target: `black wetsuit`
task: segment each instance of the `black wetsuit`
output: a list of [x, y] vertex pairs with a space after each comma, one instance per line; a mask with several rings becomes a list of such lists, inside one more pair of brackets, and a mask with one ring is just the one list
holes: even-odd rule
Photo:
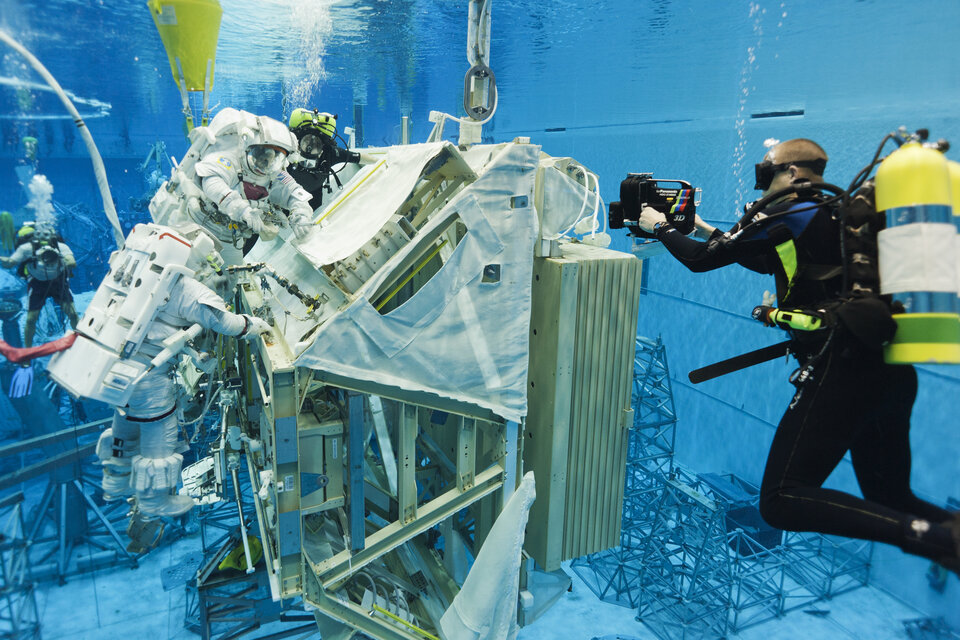
[[302, 187], [311, 194], [310, 206], [315, 210], [322, 205], [324, 191], [333, 172], [332, 166], [343, 163], [357, 163], [360, 159], [359, 154], [340, 147], [332, 142], [324, 145], [322, 153], [318, 159], [315, 167], [309, 168], [302, 164], [292, 165], [288, 167], [287, 171], [296, 181]]
[[[910, 526], [917, 517], [933, 523], [945, 523], [953, 514], [914, 496], [910, 487], [910, 415], [917, 391], [917, 377], [913, 366], [884, 364], [881, 350], [865, 346], [840, 323], [834, 331], [792, 332], [792, 348], [802, 368], [812, 363], [811, 375], [798, 388], [779, 424], [767, 460], [761, 488], [760, 513], [771, 526], [793, 531], [810, 531], [878, 541], [901, 546], [905, 551], [937, 560], [956, 554], [947, 529], [936, 526], [920, 537]], [[794, 201], [769, 207], [765, 213], [789, 212], [748, 229], [732, 241], [717, 230], [705, 244], [686, 237], [667, 226], [657, 229], [657, 237], [677, 259], [693, 271], [702, 272], [737, 263], [752, 270], [776, 275], [780, 308], [814, 308], [841, 295], [842, 283], [839, 225], [828, 208]], [[824, 488], [823, 483], [848, 451], [864, 498]], [[795, 242], [798, 270], [790, 287], [776, 247], [788, 234]]]

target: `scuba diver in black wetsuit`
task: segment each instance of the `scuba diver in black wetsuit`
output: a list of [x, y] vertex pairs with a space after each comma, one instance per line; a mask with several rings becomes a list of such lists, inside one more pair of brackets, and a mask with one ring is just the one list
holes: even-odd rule
[[[787, 329], [791, 336], [790, 349], [801, 366], [790, 379], [798, 388], [778, 426], [765, 467], [759, 506], [763, 518], [772, 526], [793, 531], [811, 531], [895, 544], [909, 553], [932, 559], [960, 575], [960, 516], [917, 498], [910, 488], [910, 415], [917, 391], [917, 376], [913, 366], [885, 364], [881, 348], [896, 332], [889, 301], [878, 296], [878, 286], [871, 295], [850, 294], [850, 261], [844, 257], [839, 209], [836, 203], [843, 191], [822, 182], [827, 156], [821, 147], [808, 139], [793, 139], [774, 146], [756, 167], [757, 185], [764, 195], [728, 233], [718, 231], [697, 217], [695, 235], [707, 240], [699, 243], [672, 228], [663, 213], [646, 206], [640, 215], [639, 228], [654, 233], [675, 258], [694, 272], [705, 272], [735, 263], [776, 277], [778, 307], [757, 307], [754, 317]], [[863, 499], [821, 486], [849, 449]], [[867, 187], [858, 192], [851, 207], [864, 200]]]
[[289, 128], [296, 135], [298, 142], [298, 151], [303, 160], [297, 164], [288, 166], [288, 173], [305, 189], [311, 194], [310, 206], [315, 210], [321, 206], [324, 191], [331, 192], [329, 181], [332, 176], [338, 187], [342, 186], [333, 166], [345, 163], [359, 163], [361, 159], [360, 154], [337, 145], [336, 115], [301, 108], [294, 110], [290, 117]]

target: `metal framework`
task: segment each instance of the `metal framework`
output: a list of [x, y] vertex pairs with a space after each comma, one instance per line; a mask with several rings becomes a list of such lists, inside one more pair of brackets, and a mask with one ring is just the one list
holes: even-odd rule
[[654, 341], [638, 336], [636, 343], [631, 401], [634, 410], [633, 423], [629, 436], [620, 546], [576, 559], [570, 565], [601, 600], [633, 608], [639, 605], [642, 551], [655, 515], [654, 507], [662, 489], [662, 478], [673, 471], [676, 416], [665, 348], [660, 338]]
[[[27, 519], [26, 536], [34, 578], [41, 579], [55, 577], [62, 583], [70, 576], [120, 563], [135, 567], [139, 556], [129, 551], [117, 528], [123, 528], [128, 505], [122, 501], [109, 504], [98, 504], [95, 494], [99, 483], [96, 471], [84, 465], [84, 460], [92, 455], [96, 442], [95, 437], [109, 420], [107, 418], [23, 440], [0, 447], [0, 459], [16, 456], [39, 449], [49, 456], [42, 460], [0, 477], [0, 490], [16, 486], [45, 474], [49, 475], [48, 483], [39, 502], [31, 510]], [[89, 554], [74, 554], [81, 545], [91, 548]]]
[[18, 492], [0, 500], [0, 518], [3, 524], [2, 537], [0, 543], [0, 603], [0, 640], [37, 640], [41, 638], [34, 582], [31, 575], [23, 513], [23, 492]]
[[[268, 624], [278, 622], [288, 623], [267, 637], [277, 639], [295, 636], [302, 638], [313, 637], [317, 629], [313, 615], [307, 614], [300, 606], [299, 600], [274, 601], [271, 595], [268, 576], [261, 561], [254, 572], [246, 573], [232, 569], [218, 570], [219, 564], [240, 542], [239, 514], [235, 503], [225, 500], [214, 504], [201, 506], [197, 517], [200, 529], [202, 552], [197, 558], [188, 558], [180, 565], [168, 568], [164, 572], [180, 572], [185, 586], [187, 601], [183, 626], [205, 640], [230, 640], [241, 637]], [[250, 480], [243, 474], [238, 474], [240, 493], [250, 495]], [[255, 515], [251, 500], [243, 512], [248, 522], [253, 522]], [[230, 494], [232, 489], [225, 486], [225, 493]]]
[[675, 464], [673, 457], [676, 417], [663, 343], [638, 338], [634, 382], [635, 423], [631, 432], [620, 547], [576, 559], [571, 566], [598, 597], [607, 602], [638, 608], [638, 618], [662, 639], [719, 638], [810, 604], [867, 584], [873, 543], [810, 533], [786, 533], [770, 528], [761, 519], [756, 506], [758, 489], [732, 474], [696, 474]]

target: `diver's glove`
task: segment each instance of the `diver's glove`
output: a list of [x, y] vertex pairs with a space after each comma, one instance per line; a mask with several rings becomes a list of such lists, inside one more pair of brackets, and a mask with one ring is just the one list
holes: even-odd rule
[[16, 368], [11, 379], [10, 389], [7, 395], [11, 398], [22, 398], [31, 394], [34, 375], [34, 370], [32, 365], [28, 363], [17, 367]]
[[272, 331], [271, 325], [262, 319], [252, 315], [244, 314], [243, 316], [246, 322], [246, 330], [239, 336], [244, 339], [254, 339], [261, 334], [268, 333]]

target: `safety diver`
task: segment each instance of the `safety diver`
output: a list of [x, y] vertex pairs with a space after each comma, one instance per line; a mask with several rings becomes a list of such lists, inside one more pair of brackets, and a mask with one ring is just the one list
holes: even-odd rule
[[[793, 139], [774, 145], [756, 167], [756, 188], [764, 192], [752, 222], [749, 213], [726, 234], [696, 218], [696, 236], [708, 238], [701, 243], [674, 230], [663, 214], [648, 206], [641, 212], [639, 227], [655, 234], [672, 255], [693, 272], [704, 272], [736, 263], [760, 273], [775, 274], [779, 309], [836, 309], [837, 320], [832, 326], [801, 330], [786, 325], [791, 337], [790, 350], [801, 365], [791, 380], [798, 388], [777, 428], [766, 462], [759, 504], [761, 515], [772, 526], [793, 531], [811, 531], [894, 544], [909, 553], [932, 559], [960, 575], [960, 516], [918, 498], [910, 488], [911, 454], [909, 440], [910, 417], [917, 390], [917, 376], [913, 366], [885, 364], [881, 347], [897, 330], [887, 303], [878, 296], [854, 298], [858, 303], [834, 305], [844, 295], [843, 254], [837, 208], [815, 188], [822, 184], [828, 156], [819, 145], [809, 139]], [[849, 450], [863, 498], [821, 486]]]
[[361, 154], [337, 145], [337, 115], [321, 112], [316, 109], [297, 108], [290, 114], [289, 127], [298, 140], [298, 151], [302, 160], [290, 166], [288, 171], [301, 186], [311, 194], [310, 205], [314, 211], [322, 205], [324, 190], [329, 194], [332, 190], [329, 183], [331, 176], [339, 187], [343, 187], [333, 166], [346, 163], [360, 163]]
[[32, 346], [40, 313], [47, 299], [51, 298], [61, 309], [75, 330], [78, 319], [69, 285], [69, 277], [76, 264], [73, 252], [54, 230], [45, 225], [28, 222], [17, 233], [17, 247], [10, 257], [0, 257], [0, 265], [9, 268], [16, 267], [18, 274], [26, 279], [28, 288], [28, 308], [24, 328], [24, 345], [28, 348]]
[[[112, 425], [102, 433], [97, 445], [97, 454], [103, 465], [102, 489], [108, 502], [134, 494], [139, 512], [147, 517], [176, 517], [189, 511], [195, 503], [191, 498], [174, 492], [180, 478], [182, 454], [188, 446], [178, 439], [177, 388], [172, 375], [174, 360], [168, 360], [148, 370], [135, 383], [125, 407], [116, 407]], [[194, 225], [190, 234], [154, 225], [139, 225], [133, 232], [151, 231], [153, 240], [172, 237], [182, 242], [189, 241], [191, 248], [186, 266], [188, 270], [177, 277], [153, 314], [143, 342], [129, 359], [149, 364], [169, 346], [172, 337], [195, 324], [223, 335], [251, 339], [272, 329], [267, 322], [257, 317], [228, 311], [223, 299], [200, 281], [215, 274], [216, 267], [222, 263], [211, 239]], [[85, 315], [81, 323], [81, 333], [99, 324]], [[115, 286], [108, 275], [101, 287]], [[70, 348], [82, 348], [82, 342]]]
[[208, 229], [223, 246], [222, 253], [227, 263], [236, 264], [261, 235], [269, 239], [276, 236], [280, 227], [290, 226], [298, 238], [308, 233], [313, 211], [309, 205], [310, 196], [285, 169], [297, 146], [296, 138], [284, 124], [266, 116], [259, 116], [227, 107], [215, 116], [208, 127], [199, 127], [191, 131], [191, 148], [171, 177], [151, 200], [149, 208], [155, 222], [176, 227], [183, 222], [192, 221]]

